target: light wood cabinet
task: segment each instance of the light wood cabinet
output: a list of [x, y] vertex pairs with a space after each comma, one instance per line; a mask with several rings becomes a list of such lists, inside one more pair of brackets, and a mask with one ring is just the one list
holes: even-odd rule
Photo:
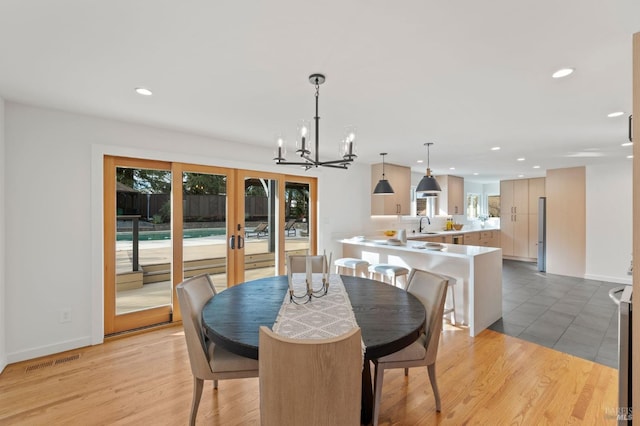
[[466, 245], [479, 246], [480, 244], [481, 237], [481, 233], [479, 232], [470, 232], [472, 233], [468, 233], [464, 234], [464, 245]]
[[453, 236], [451, 235], [437, 235], [433, 236], [425, 237], [414, 238], [413, 240], [417, 241], [428, 242], [432, 242], [443, 243], [452, 244], [453, 242]]
[[440, 215], [461, 215], [465, 214], [464, 180], [462, 177], [450, 175], [442, 175], [436, 177], [436, 179], [440, 185], [442, 190], [440, 194], [438, 194], [438, 210]]
[[501, 248], [500, 241], [500, 231], [496, 230], [490, 230], [486, 231], [471, 232], [464, 234], [464, 244], [469, 245]]
[[479, 232], [480, 236], [478, 245], [482, 246], [491, 247], [501, 248], [500, 231], [496, 230], [492, 230], [488, 231], [483, 231]]
[[501, 221], [500, 244], [503, 251], [503, 256], [531, 260], [537, 259], [537, 199], [544, 194], [545, 178], [536, 178], [534, 179], [526, 179], [501, 181], [500, 186]]
[[538, 253], [538, 243], [539, 239], [538, 234], [538, 201], [540, 197], [544, 197], [545, 193], [545, 178], [534, 178], [529, 180], [529, 235], [528, 258], [537, 259]]
[[410, 191], [411, 175], [410, 168], [408, 167], [385, 163], [384, 168], [385, 177], [389, 182], [395, 193], [388, 195], [379, 195], [373, 194], [374, 188], [382, 177], [382, 163], [372, 165], [371, 170], [371, 215], [410, 215]]

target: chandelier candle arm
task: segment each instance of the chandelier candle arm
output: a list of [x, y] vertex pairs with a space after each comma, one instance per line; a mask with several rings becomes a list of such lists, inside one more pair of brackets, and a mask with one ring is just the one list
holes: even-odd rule
[[276, 164], [289, 165], [297, 165], [302, 166], [307, 170], [313, 167], [320, 167], [318, 166], [346, 169], [357, 158], [355, 140], [355, 132], [352, 128], [347, 132], [347, 136], [340, 150], [341, 151], [342, 159], [326, 161], [320, 161], [319, 154], [319, 86], [324, 83], [326, 79], [323, 74], [316, 73], [309, 76], [309, 82], [315, 86], [315, 114], [314, 118], [315, 128], [315, 151], [313, 154], [309, 149], [309, 131], [310, 127], [308, 123], [303, 121], [298, 128], [300, 138], [297, 147], [296, 153], [300, 156], [303, 161], [287, 161], [285, 157], [286, 153], [286, 148], [283, 143], [283, 139], [279, 139], [275, 158]]

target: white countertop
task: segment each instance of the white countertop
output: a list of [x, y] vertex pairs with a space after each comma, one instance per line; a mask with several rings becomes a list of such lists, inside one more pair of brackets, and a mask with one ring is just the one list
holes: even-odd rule
[[[442, 243], [438, 246], [431, 246], [427, 243], [420, 241], [414, 241], [408, 240], [406, 244], [398, 245], [393, 245], [387, 244], [387, 240], [384, 239], [362, 240], [355, 238], [353, 239], [344, 239], [339, 242], [346, 244], [350, 244], [368, 247], [373, 247], [381, 249], [396, 250], [402, 252], [420, 253], [432, 255], [468, 258], [500, 250], [499, 248], [479, 246], [474, 246]], [[461, 231], [453, 231], [456, 233], [461, 233]], [[448, 234], [452, 231], [446, 231]]]

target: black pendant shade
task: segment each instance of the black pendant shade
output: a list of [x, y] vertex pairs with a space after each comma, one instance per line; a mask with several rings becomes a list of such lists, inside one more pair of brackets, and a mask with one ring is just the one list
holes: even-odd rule
[[434, 193], [425, 195], [438, 195], [434, 192], [441, 192], [440, 186], [434, 176], [430, 175], [430, 170], [428, 170], [426, 175], [422, 178], [417, 187], [416, 192], [431, 193]]
[[436, 192], [441, 192], [441, 188], [435, 177], [431, 175], [431, 171], [429, 165], [429, 147], [434, 143], [426, 143], [424, 144], [427, 148], [427, 167], [426, 174], [421, 180], [416, 188], [416, 192], [420, 192], [427, 196], [437, 196]]
[[378, 194], [382, 195], [389, 194], [393, 194], [394, 192], [389, 182], [385, 179], [381, 179], [377, 184], [374, 190], [374, 194]]
[[388, 181], [385, 177], [384, 168], [384, 157], [388, 153], [381, 153], [382, 159], [382, 179], [379, 181], [374, 189], [373, 194], [380, 195], [389, 195], [394, 193], [393, 189]]

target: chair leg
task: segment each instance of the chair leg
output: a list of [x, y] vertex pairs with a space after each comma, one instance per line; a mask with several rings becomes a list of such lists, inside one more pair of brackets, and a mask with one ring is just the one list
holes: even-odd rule
[[192, 403], [190, 415], [190, 423], [189, 421], [190, 426], [195, 426], [197, 413], [202, 393], [204, 380], [198, 378], [194, 376], [194, 382]]
[[213, 380], [213, 387], [214, 389], [218, 389], [218, 380]]
[[409, 369], [408, 368], [404, 368], [404, 375], [407, 376], [408, 376]]
[[451, 289], [452, 309], [450, 317], [450, 320], [451, 324], [455, 326], [456, 325], [455, 308], [455, 290], [453, 286], [449, 286]]
[[436, 411], [439, 412], [441, 411], [441, 402], [438, 388], [436, 379], [435, 362], [427, 366], [429, 378], [433, 391], [436, 404]]
[[383, 383], [384, 369], [380, 367], [378, 363], [375, 363], [375, 368], [374, 391], [374, 405], [372, 422], [373, 426], [378, 426], [378, 420], [380, 407], [382, 388]]

